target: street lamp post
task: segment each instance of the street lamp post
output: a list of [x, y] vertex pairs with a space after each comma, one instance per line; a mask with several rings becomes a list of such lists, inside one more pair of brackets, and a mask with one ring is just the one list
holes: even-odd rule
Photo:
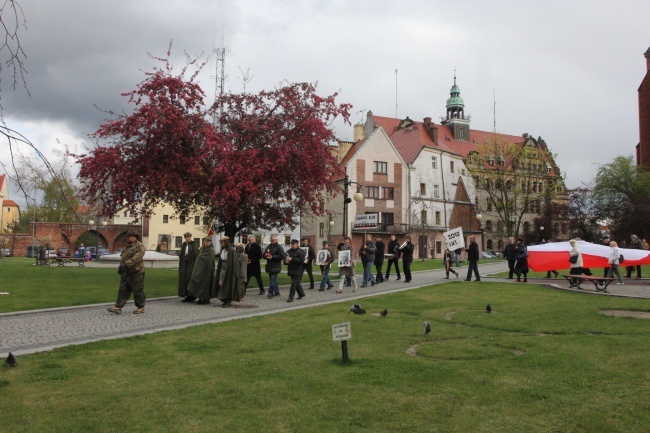
[[[91, 226], [95, 225], [96, 231], [96, 241], [95, 250], [96, 260], [99, 261], [99, 256], [100, 258], [99, 251], [99, 224], [100, 226], [99, 216], [97, 216], [97, 221], [91, 220], [88, 221], [89, 225]], [[103, 221], [101, 222], [102, 226], [107, 226], [107, 221]]]
[[347, 173], [344, 178], [344, 193], [343, 216], [343, 238], [347, 237], [348, 221], [348, 215], [347, 210], [348, 204], [353, 200], [349, 196], [349, 186], [353, 184], [357, 185], [357, 191], [353, 195], [354, 201], [359, 202], [363, 200], [363, 195], [360, 191], [363, 186], [356, 182], [349, 180]]

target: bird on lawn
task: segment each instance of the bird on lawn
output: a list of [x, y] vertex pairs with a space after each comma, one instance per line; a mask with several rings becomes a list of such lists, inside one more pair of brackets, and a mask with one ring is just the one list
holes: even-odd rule
[[429, 321], [426, 321], [423, 323], [425, 327], [424, 334], [424, 335], [429, 334], [431, 330], [430, 323]]
[[386, 315], [387, 317], [388, 311], [389, 310], [385, 309], [381, 311], [380, 311], [379, 315], [380, 313], [380, 315], [385, 317]]
[[366, 310], [361, 307], [360, 304], [355, 304], [350, 308], [349, 313], [352, 312], [355, 314], [365, 314], [366, 312]]
[[11, 367], [15, 367], [17, 362], [16, 357], [10, 352], [5, 361], [8, 366]]
[[490, 304], [488, 304], [486, 308], [487, 313], [491, 313], [492, 312], [492, 308]]

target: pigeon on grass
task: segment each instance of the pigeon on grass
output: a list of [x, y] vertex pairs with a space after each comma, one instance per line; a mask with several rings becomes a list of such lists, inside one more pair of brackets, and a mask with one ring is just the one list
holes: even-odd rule
[[492, 308], [490, 304], [488, 304], [486, 308], [487, 313], [491, 313], [492, 312]]
[[17, 363], [16, 357], [10, 352], [5, 361], [6, 364], [10, 367], [15, 367]]
[[386, 315], [387, 317], [388, 311], [389, 310], [385, 309], [381, 311], [380, 311], [379, 315], [380, 313], [380, 315], [385, 317]]
[[424, 335], [425, 335], [429, 334], [431, 330], [430, 323], [429, 321], [428, 321], [423, 322], [423, 323], [425, 327], [424, 331]]
[[350, 308], [349, 313], [351, 312], [355, 314], [365, 314], [366, 312], [366, 310], [361, 307], [360, 304], [355, 304]]

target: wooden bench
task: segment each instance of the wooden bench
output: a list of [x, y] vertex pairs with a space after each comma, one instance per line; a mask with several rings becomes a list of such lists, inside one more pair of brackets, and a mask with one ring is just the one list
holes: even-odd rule
[[596, 292], [601, 291], [607, 293], [607, 288], [610, 283], [616, 280], [615, 278], [601, 277], [592, 276], [584, 275], [565, 275], [561, 275], [568, 280], [571, 288], [577, 288], [582, 290], [581, 284], [585, 281], [589, 281], [594, 284]]

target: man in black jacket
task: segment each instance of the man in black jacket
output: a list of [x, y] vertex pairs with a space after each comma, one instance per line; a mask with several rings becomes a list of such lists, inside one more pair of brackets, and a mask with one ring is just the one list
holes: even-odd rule
[[252, 235], [248, 235], [248, 243], [245, 247], [244, 252], [247, 256], [247, 274], [246, 289], [252, 277], [256, 279], [259, 287], [259, 291], [258, 295], [263, 295], [265, 292], [261, 276], [261, 266], [260, 261], [262, 257], [262, 250], [260, 245], [255, 242], [255, 237]]
[[397, 276], [397, 280], [401, 280], [399, 265], [398, 261], [400, 256], [399, 247], [400, 245], [395, 235], [391, 233], [390, 237], [390, 241], [387, 248], [387, 253], [394, 256], [388, 260], [387, 270], [385, 276], [385, 280], [388, 281], [391, 268], [393, 264], [395, 267], [395, 271]]
[[374, 263], [377, 271], [376, 278], [378, 284], [384, 281], [382, 270], [383, 265], [384, 261], [385, 249], [385, 245], [381, 239], [380, 235], [375, 235], [375, 240], [376, 240], [375, 244], [376, 248], [375, 257]]
[[309, 277], [310, 285], [309, 289], [314, 289], [313, 265], [313, 261], [315, 258], [315, 249], [311, 246], [308, 238], [302, 238], [302, 247], [308, 247], [308, 252], [306, 257], [307, 261], [304, 264], [304, 269]]
[[464, 281], [471, 281], [472, 270], [474, 272], [476, 281], [480, 281], [480, 277], [478, 269], [479, 253], [479, 249], [478, 245], [475, 240], [475, 236], [469, 236], [469, 246], [466, 251], [468, 255], [468, 268], [467, 277]]
[[306, 256], [304, 252], [299, 246], [299, 242], [296, 238], [291, 241], [291, 247], [287, 252], [285, 262], [288, 267], [288, 274], [291, 278], [292, 283], [291, 284], [289, 296], [286, 302], [293, 302], [294, 295], [298, 291], [298, 299], [302, 299], [305, 295], [300, 283], [303, 275]]
[[509, 279], [513, 279], [514, 268], [517, 258], [517, 247], [514, 237], [509, 237], [509, 242], [505, 247], [503, 253], [503, 257], [507, 259], [508, 263], [509, 273]]
[[267, 260], [266, 267], [266, 272], [269, 274], [270, 282], [267, 298], [272, 298], [280, 295], [279, 288], [277, 281], [277, 277], [282, 269], [282, 262], [285, 256], [285, 252], [281, 245], [278, 244], [277, 239], [277, 234], [273, 234], [270, 238], [271, 243], [265, 248], [264, 256]]

